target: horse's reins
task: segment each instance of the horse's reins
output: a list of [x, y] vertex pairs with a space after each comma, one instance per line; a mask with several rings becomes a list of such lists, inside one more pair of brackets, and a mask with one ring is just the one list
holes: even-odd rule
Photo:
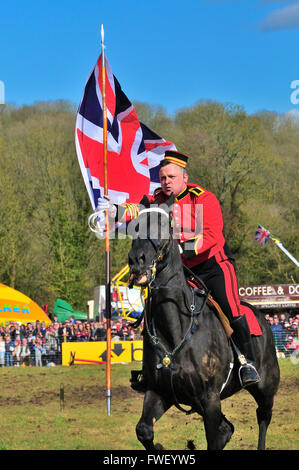
[[[157, 264], [162, 261], [168, 253], [174, 239], [170, 235], [169, 238], [159, 249], [158, 243], [150, 238], [149, 239], [153, 244], [157, 253], [149, 267], [150, 271], [150, 281], [148, 287], [149, 291], [145, 309], [141, 318], [134, 325], [134, 327], [138, 327], [144, 316], [146, 332], [152, 345], [156, 351], [161, 360], [161, 362], [155, 367], [159, 370], [168, 374], [170, 381], [170, 386], [175, 406], [180, 410], [188, 414], [193, 413], [193, 408], [187, 410], [181, 407], [176, 397], [173, 384], [173, 376], [172, 372], [175, 368], [173, 361], [176, 354], [182, 349], [192, 336], [198, 326], [197, 316], [201, 313], [208, 299], [208, 291], [199, 291], [201, 294], [204, 293], [205, 297], [199, 310], [196, 312], [197, 299], [198, 297], [193, 288], [193, 301], [189, 307], [186, 303], [186, 294], [183, 290], [185, 303], [187, 310], [191, 313], [190, 318], [190, 323], [186, 333], [179, 344], [170, 352], [167, 349], [158, 337], [156, 331], [153, 317], [151, 317], [151, 324], [152, 334], [148, 322], [148, 317], [150, 317], [151, 299], [151, 291], [166, 287], [170, 280], [177, 275], [177, 271], [164, 282], [164, 286], [160, 284], [152, 285], [156, 279], [157, 269]], [[155, 211], [170, 216], [163, 209], [157, 208], [153, 208], [151, 209], [144, 209], [140, 213]], [[167, 269], [167, 265], [161, 271]]]

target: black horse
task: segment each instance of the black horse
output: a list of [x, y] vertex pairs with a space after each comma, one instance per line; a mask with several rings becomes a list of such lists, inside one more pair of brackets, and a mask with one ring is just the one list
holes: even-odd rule
[[[129, 257], [131, 284], [147, 286], [149, 295], [144, 314], [143, 374], [147, 385], [144, 398], [142, 415], [136, 427], [136, 435], [146, 450], [164, 449], [160, 444], [154, 444], [154, 423], [173, 405], [187, 413], [198, 412], [203, 418], [208, 450], [222, 450], [233, 435], [234, 427], [221, 412], [221, 400], [233, 395], [241, 389], [238, 373], [240, 365], [230, 341], [204, 289], [194, 290], [188, 284], [177, 241], [172, 238], [169, 212], [173, 199], [169, 200], [167, 208], [149, 206], [147, 197], [141, 201], [149, 207], [141, 211], [131, 228], [133, 239]], [[252, 338], [257, 367], [261, 381], [246, 388], [257, 402], [257, 419], [259, 427], [258, 449], [264, 449], [267, 429], [272, 417], [273, 400], [279, 384], [279, 370], [272, 333], [262, 314], [254, 308], [263, 335]]]

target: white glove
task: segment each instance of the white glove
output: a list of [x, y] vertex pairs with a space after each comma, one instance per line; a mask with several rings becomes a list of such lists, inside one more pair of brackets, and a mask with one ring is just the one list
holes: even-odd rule
[[105, 213], [103, 212], [99, 212], [96, 219], [96, 224], [97, 228], [100, 233], [104, 233], [105, 229]]
[[94, 232], [98, 238], [102, 239], [104, 237], [106, 225], [105, 222], [105, 213], [101, 210], [102, 211], [97, 211], [90, 215], [88, 219], [88, 223], [90, 230]]
[[113, 204], [108, 196], [104, 196], [102, 199], [102, 197], [98, 198], [98, 204], [96, 210], [97, 211], [105, 211], [107, 208], [109, 217], [114, 218], [115, 218], [117, 210], [116, 206]]

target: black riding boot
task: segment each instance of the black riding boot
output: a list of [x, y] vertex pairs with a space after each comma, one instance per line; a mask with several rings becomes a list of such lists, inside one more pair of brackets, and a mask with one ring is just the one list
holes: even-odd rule
[[134, 390], [140, 393], [145, 393], [146, 391], [146, 383], [145, 378], [143, 372], [143, 370], [139, 371], [135, 370], [132, 370], [131, 373], [131, 380], [130, 378], [131, 388]]
[[252, 384], [256, 383], [260, 381], [260, 377], [256, 369], [253, 352], [251, 336], [248, 324], [245, 315], [242, 315], [231, 322], [231, 326], [234, 331], [232, 335], [232, 339], [235, 344], [240, 351], [238, 353], [238, 358], [241, 365], [239, 371], [239, 377], [242, 387], [246, 387]]

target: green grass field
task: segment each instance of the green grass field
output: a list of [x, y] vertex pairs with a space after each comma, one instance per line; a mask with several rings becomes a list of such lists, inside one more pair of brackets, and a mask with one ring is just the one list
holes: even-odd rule
[[[0, 450], [143, 450], [135, 435], [135, 427], [141, 415], [143, 396], [132, 391], [129, 386], [130, 370], [137, 367], [133, 364], [112, 366], [112, 388], [111, 417], [107, 416], [105, 395], [106, 371], [105, 366], [95, 366], [50, 367], [0, 368], [1, 388], [0, 417], [1, 422], [0, 437]], [[267, 434], [267, 450], [297, 450], [299, 446], [298, 398], [299, 365], [293, 363], [288, 359], [280, 359], [281, 383], [275, 402], [272, 421]], [[160, 442], [167, 450], [184, 450], [188, 440], [193, 440], [197, 450], [205, 450], [206, 444], [202, 418], [195, 414], [188, 416], [172, 407], [155, 425], [155, 442]], [[251, 450], [256, 449], [258, 430], [255, 413], [256, 403], [248, 393], [244, 390], [223, 402], [223, 412], [235, 427], [235, 432], [226, 450]], [[60, 398], [60, 389], [64, 389], [64, 402]]]

